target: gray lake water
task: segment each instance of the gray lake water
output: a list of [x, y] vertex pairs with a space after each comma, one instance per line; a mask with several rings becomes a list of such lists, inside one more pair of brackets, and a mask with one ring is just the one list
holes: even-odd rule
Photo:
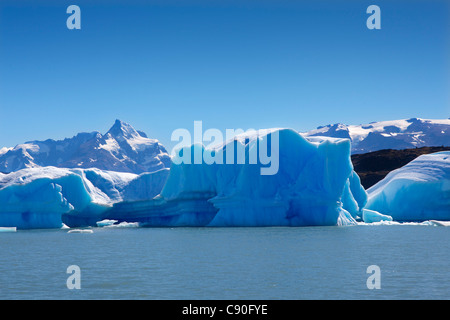
[[[196, 228], [93, 228], [93, 233], [70, 233], [66, 230], [19, 230], [14, 233], [0, 233], [0, 299], [291, 299], [450, 299], [450, 228], [416, 225], [360, 226], [348, 227]], [[368, 289], [366, 282], [371, 275], [366, 269], [373, 264], [379, 267], [380, 289]], [[72, 275], [66, 271], [70, 265], [78, 265], [80, 289], [68, 289], [66, 282]]]

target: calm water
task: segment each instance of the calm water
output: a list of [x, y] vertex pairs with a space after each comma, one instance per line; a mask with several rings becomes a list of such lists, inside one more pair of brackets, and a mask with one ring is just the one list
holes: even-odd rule
[[[34, 230], [0, 234], [0, 299], [450, 299], [450, 228], [425, 226], [355, 226], [351, 227], [271, 228], [94, 228], [93, 234], [76, 234], [61, 230]], [[69, 276], [66, 272], [68, 265], [78, 265], [81, 270], [81, 290], [69, 290], [65, 283]], [[366, 268], [371, 265], [379, 265], [381, 272], [381, 289], [368, 290]]]

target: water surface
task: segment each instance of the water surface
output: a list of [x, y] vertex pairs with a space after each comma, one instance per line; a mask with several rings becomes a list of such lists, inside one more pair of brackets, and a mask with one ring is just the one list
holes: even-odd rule
[[[66, 230], [19, 230], [15, 233], [0, 233], [0, 299], [450, 299], [450, 228], [442, 227], [401, 225], [395, 226], [312, 227], [222, 228], [93, 228], [93, 233], [70, 233]], [[69, 290], [66, 285], [67, 269], [71, 265], [78, 265], [81, 271], [81, 289]], [[369, 276], [366, 272], [369, 265], [378, 265], [381, 271], [381, 289], [368, 290], [366, 283]]]

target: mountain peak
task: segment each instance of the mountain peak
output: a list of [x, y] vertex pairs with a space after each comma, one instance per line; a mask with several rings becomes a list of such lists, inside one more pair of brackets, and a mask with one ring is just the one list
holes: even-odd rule
[[129, 124], [118, 119], [117, 118], [114, 124], [109, 130], [107, 133], [111, 134], [114, 138], [122, 137], [126, 139], [128, 139], [139, 136], [141, 135], [130, 125]]
[[131, 172], [137, 174], [144, 172], [152, 172], [164, 168], [170, 167], [171, 162], [170, 157], [164, 147], [156, 139], [150, 139], [142, 132], [136, 130], [127, 123], [117, 119], [114, 124], [104, 136], [96, 131], [89, 133], [80, 133], [71, 138], [60, 140], [33, 141], [19, 145], [14, 148], [0, 148], [0, 172], [11, 172], [30, 167], [38, 167], [53, 166], [63, 168], [97, 168], [103, 170], [122, 172]]

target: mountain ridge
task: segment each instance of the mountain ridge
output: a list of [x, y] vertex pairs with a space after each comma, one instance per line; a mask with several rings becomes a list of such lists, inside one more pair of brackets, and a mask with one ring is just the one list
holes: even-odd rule
[[113, 126], [104, 135], [96, 131], [79, 133], [72, 137], [61, 140], [48, 139], [43, 141], [36, 140], [30, 141], [17, 145], [13, 148], [0, 148], [0, 172], [7, 173], [26, 168], [52, 166], [63, 168], [96, 168], [104, 170], [135, 173], [152, 172], [164, 168], [170, 167], [171, 159], [164, 146], [155, 139], [149, 139], [145, 133], [136, 130], [130, 125], [120, 120], [116, 120]]
[[350, 139], [352, 143], [352, 154], [357, 154], [371, 152], [386, 149], [394, 149], [398, 150], [412, 148], [439, 146], [450, 146], [450, 119], [430, 119], [412, 118], [407, 119], [373, 122], [368, 124], [352, 125], [347, 125], [339, 123], [331, 125], [321, 126], [316, 129], [301, 133], [304, 137], [314, 136], [324, 136]]

